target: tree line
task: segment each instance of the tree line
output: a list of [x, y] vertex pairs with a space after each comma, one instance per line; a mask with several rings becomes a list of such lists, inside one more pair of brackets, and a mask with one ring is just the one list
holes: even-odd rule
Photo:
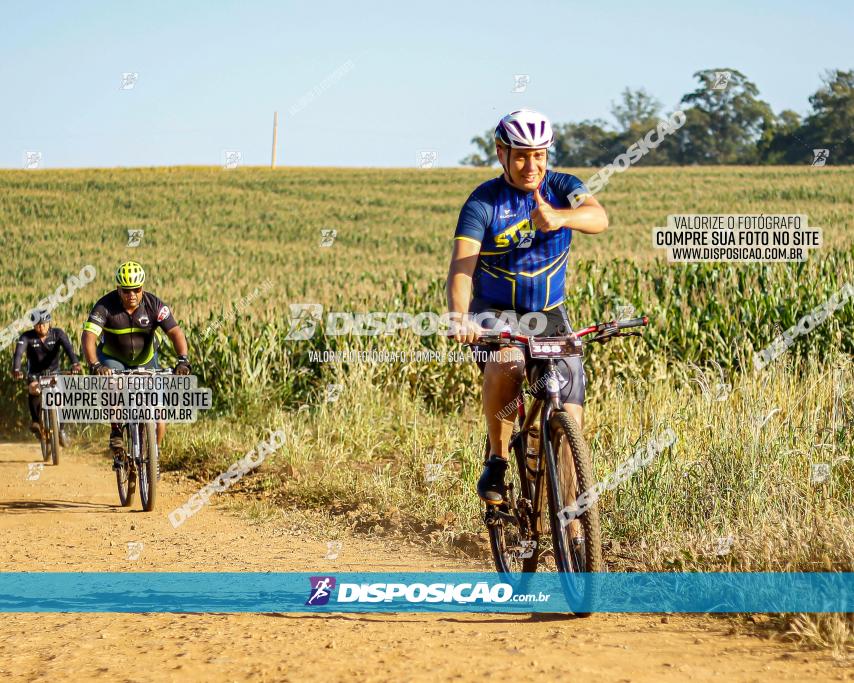
[[[663, 138], [657, 147], [638, 162], [653, 165], [733, 164], [852, 164], [854, 159], [854, 71], [832, 70], [823, 75], [821, 87], [808, 99], [812, 110], [803, 118], [790, 109], [774, 114], [769, 104], [760, 98], [758, 88], [739, 71], [731, 68], [702, 70], [694, 74], [699, 87], [681, 97], [680, 108], [685, 115], [685, 124]], [[600, 119], [554, 124], [555, 142], [551, 150], [551, 163], [556, 166], [604, 166], [655, 127], [662, 117], [662, 104], [642, 88], [637, 90], [626, 88], [609, 110], [617, 126]], [[485, 166], [497, 164], [492, 128], [470, 141], [478, 150], [460, 161], [462, 165]], [[815, 160], [824, 156], [824, 163]]]

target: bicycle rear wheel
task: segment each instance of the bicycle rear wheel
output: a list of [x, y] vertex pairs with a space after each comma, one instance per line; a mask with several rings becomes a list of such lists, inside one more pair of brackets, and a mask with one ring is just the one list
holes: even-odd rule
[[[549, 515], [557, 571], [565, 575], [582, 572], [595, 573], [602, 571], [601, 534], [598, 507], [595, 501], [567, 525], [561, 511], [576, 501], [581, 494], [591, 489], [595, 483], [589, 449], [574, 418], [564, 412], [556, 412], [549, 418], [551, 457], [547, 459], [548, 492]], [[593, 598], [593, 592], [580, 582], [573, 582], [564, 575], [563, 582], [568, 597], [576, 604], [588, 606]], [[588, 616], [588, 611], [576, 611], [576, 616]]]
[[[529, 484], [521, 478], [525, 476], [525, 439], [517, 439], [513, 447], [507, 472], [507, 486], [505, 503], [499, 506], [487, 506], [486, 520], [494, 563], [498, 572], [507, 575], [522, 573], [531, 573], [536, 571], [540, 551], [538, 539], [533, 530], [533, 521], [530, 508]], [[485, 452], [489, 453], [489, 442], [487, 437]]]
[[59, 435], [60, 427], [58, 416], [58, 412], [55, 408], [48, 411], [48, 434], [50, 442], [51, 457], [52, 463], [55, 467], [59, 464], [60, 452], [61, 447]]
[[139, 457], [138, 464], [140, 491], [142, 506], [144, 511], [153, 511], [156, 501], [158, 470], [158, 452], [156, 436], [156, 423], [145, 423], [138, 425], [140, 439], [139, 444]]

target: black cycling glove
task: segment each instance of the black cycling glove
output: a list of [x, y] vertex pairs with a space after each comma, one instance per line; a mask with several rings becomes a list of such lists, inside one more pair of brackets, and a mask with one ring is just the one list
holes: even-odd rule
[[191, 366], [187, 356], [181, 355], [183, 356], [179, 356], [176, 364], [173, 370], [174, 374], [179, 375], [187, 375], [191, 374]]

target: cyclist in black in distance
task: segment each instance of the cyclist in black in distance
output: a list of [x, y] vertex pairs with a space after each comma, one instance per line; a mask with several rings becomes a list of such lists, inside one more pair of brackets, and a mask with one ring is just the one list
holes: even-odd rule
[[[31, 418], [31, 430], [38, 438], [40, 434], [39, 415], [41, 408], [41, 396], [38, 390], [37, 375], [59, 371], [61, 351], [65, 352], [72, 365], [72, 370], [76, 373], [82, 372], [79, 360], [65, 332], [60, 327], [51, 327], [51, 313], [46, 310], [41, 310], [37, 312], [37, 321], [32, 329], [23, 333], [17, 340], [12, 362], [12, 377], [17, 380], [23, 379], [22, 362], [26, 357], [28, 386], [28, 405]], [[60, 440], [63, 447], [70, 445], [65, 429], [60, 427]]]

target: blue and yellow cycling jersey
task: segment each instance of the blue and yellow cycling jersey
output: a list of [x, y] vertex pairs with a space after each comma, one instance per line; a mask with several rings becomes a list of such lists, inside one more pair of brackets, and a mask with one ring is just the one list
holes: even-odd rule
[[[536, 230], [529, 216], [536, 206], [533, 192], [525, 192], [509, 185], [502, 175], [479, 186], [470, 196], [461, 210], [454, 239], [470, 240], [482, 245], [473, 281], [473, 296], [494, 304], [496, 308], [530, 311], [548, 310], [562, 304], [565, 294], [565, 275], [572, 231], [566, 228], [546, 233]], [[570, 196], [580, 197], [589, 194], [583, 182], [573, 175], [547, 171], [540, 187], [541, 197], [555, 208], [570, 208]]]

